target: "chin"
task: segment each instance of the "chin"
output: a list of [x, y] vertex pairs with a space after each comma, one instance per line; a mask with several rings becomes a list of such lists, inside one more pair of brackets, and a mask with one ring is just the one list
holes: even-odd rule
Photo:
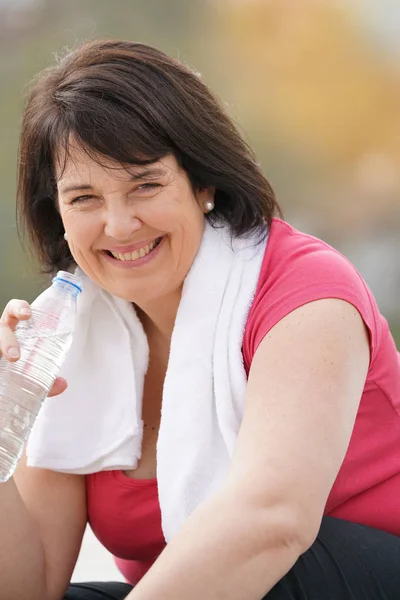
[[142, 306], [157, 299], [160, 296], [154, 297], [154, 293], [147, 295], [143, 293], [143, 289], [138, 292], [138, 290], [130, 289], [123, 286], [120, 287], [116, 286], [110, 286], [107, 291], [111, 294], [124, 300], [128, 302]]

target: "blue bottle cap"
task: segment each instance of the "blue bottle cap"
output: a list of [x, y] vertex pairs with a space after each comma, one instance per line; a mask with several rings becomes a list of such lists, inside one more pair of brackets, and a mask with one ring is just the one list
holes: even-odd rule
[[80, 292], [78, 293], [82, 292], [82, 282], [77, 276], [66, 271], [59, 271], [53, 281], [54, 282], [58, 281], [69, 284], [75, 288]]

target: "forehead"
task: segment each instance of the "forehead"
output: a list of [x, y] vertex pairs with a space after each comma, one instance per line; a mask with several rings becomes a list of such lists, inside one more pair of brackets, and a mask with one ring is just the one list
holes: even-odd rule
[[60, 150], [56, 156], [55, 165], [55, 169], [57, 182], [67, 179], [79, 177], [83, 175], [86, 176], [91, 173], [109, 172], [122, 173], [126, 171], [121, 164], [109, 158], [91, 153], [87, 151], [81, 146], [74, 141], [70, 141], [67, 149]]
[[111, 158], [88, 151], [75, 141], [71, 140], [67, 149], [61, 150], [56, 157], [55, 166], [57, 186], [68, 183], [103, 178], [111, 178], [124, 181], [131, 181], [133, 177], [147, 171], [151, 170], [160, 175], [178, 173], [180, 169], [174, 155], [168, 155], [156, 161], [143, 165], [123, 165], [119, 162]]

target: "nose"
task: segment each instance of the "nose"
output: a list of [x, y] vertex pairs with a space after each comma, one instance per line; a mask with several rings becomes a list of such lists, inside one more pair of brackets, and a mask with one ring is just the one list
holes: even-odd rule
[[117, 241], [128, 241], [132, 239], [132, 235], [142, 227], [142, 223], [138, 217], [134, 214], [132, 214], [132, 206], [127, 203], [122, 202], [107, 208], [104, 231], [107, 237], [111, 238]]

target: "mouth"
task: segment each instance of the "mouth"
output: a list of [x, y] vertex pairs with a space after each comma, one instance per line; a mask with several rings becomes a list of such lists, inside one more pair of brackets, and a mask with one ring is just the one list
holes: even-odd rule
[[103, 253], [109, 257], [120, 262], [134, 262], [143, 258], [147, 256], [153, 252], [159, 245], [164, 238], [164, 236], [160, 236], [162, 237], [157, 238], [150, 243], [138, 249], [131, 252], [120, 253], [114, 252], [108, 250], [104, 250]]

